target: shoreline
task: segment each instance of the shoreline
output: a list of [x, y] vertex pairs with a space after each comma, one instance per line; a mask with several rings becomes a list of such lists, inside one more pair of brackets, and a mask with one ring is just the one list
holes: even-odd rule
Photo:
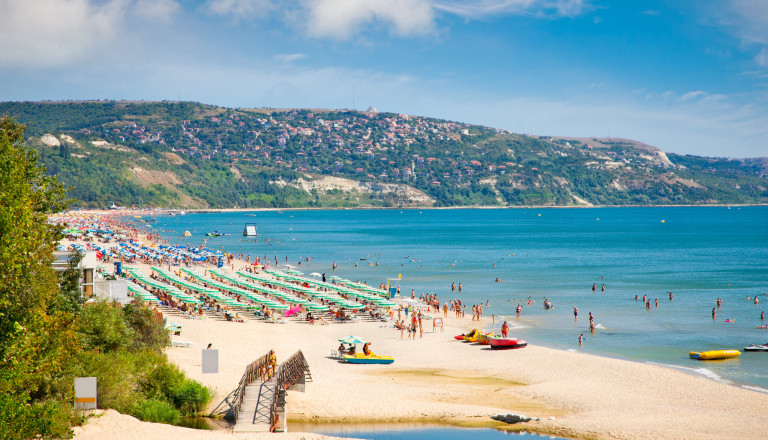
[[[439, 421], [441, 425], [499, 428], [579, 439], [678, 439], [697, 438], [763, 438], [762, 426], [768, 425], [768, 395], [663, 366], [601, 355], [533, 345], [521, 350], [494, 351], [453, 340], [451, 336], [474, 327], [486, 328], [491, 320], [487, 316], [480, 322], [448, 316], [444, 333], [425, 330], [424, 340], [401, 340], [390, 324], [364, 322], [318, 326], [295, 321], [281, 326], [248, 319], [244, 324], [215, 320], [189, 320], [177, 315], [168, 318], [184, 327], [180, 339], [195, 344], [192, 348], [168, 347], [167, 356], [191, 377], [214, 389], [216, 396], [208, 408], [215, 408], [236, 385], [247, 362], [275, 348], [279, 361], [300, 348], [307, 357], [313, 379], [305, 393], [288, 392], [288, 423], [337, 424], [412, 422], [422, 425]], [[362, 366], [339, 363], [328, 356], [338, 343], [337, 339], [352, 334], [371, 339], [376, 353], [395, 355], [396, 361], [392, 366]], [[200, 351], [209, 343], [220, 349], [220, 373], [214, 376], [201, 374]], [[78, 432], [77, 439], [127, 440], [133, 438], [127, 430], [115, 429], [108, 435], [89, 424]], [[507, 425], [491, 420], [488, 415], [505, 412], [522, 413], [542, 420], [518, 425]], [[146, 428], [147, 438], [158, 440], [179, 437], [188, 429], [163, 425]], [[268, 438], [275, 434], [254, 437], [217, 431], [202, 431], [200, 439], [237, 438]], [[301, 434], [291, 433], [288, 438], [325, 438]], [[139, 427], [155, 424], [131, 421]], [[148, 265], [134, 264], [147, 273]], [[246, 264], [236, 259], [237, 266]]]
[[617, 208], [623, 209], [636, 208], [702, 208], [733, 207], [737, 208], [746, 207], [764, 207], [768, 204], [685, 204], [663, 205], [566, 205], [562, 206], [542, 205], [508, 206], [490, 206], [486, 205], [480, 206], [450, 206], [446, 207], [424, 206], [390, 207], [363, 206], [357, 207], [296, 207], [274, 208], [206, 208], [135, 208], [115, 210], [103, 209], [87, 209], [66, 211], [73, 213], [84, 213], [105, 215], [112, 214], [116, 215], [153, 214], [167, 215], [183, 211], [187, 214], [194, 213], [222, 213], [296, 211], [347, 211], [422, 210], [468, 210], [472, 209], [483, 210], [491, 210], [496, 209], [500, 210], [533, 209], [594, 209]]

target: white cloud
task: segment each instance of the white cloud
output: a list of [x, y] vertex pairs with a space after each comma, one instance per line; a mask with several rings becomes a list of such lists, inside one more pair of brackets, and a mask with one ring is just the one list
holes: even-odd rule
[[722, 20], [733, 29], [731, 30], [747, 42], [762, 44], [768, 44], [768, 2], [764, 0], [730, 0], [730, 10], [726, 10]]
[[306, 58], [306, 55], [302, 53], [294, 53], [292, 54], [278, 54], [274, 56], [274, 59], [278, 61], [285, 62], [292, 62], [304, 59]]
[[347, 39], [363, 30], [378, 24], [384, 24], [390, 27], [392, 33], [399, 36], [425, 35], [434, 31], [434, 10], [430, 1], [426, 0], [306, 0], [304, 4], [304, 12], [307, 23], [307, 31], [311, 36], [339, 39]]
[[207, 0], [206, 5], [207, 9], [212, 13], [218, 15], [230, 15], [238, 19], [264, 18], [276, 8], [276, 4], [279, 0], [271, 1], [273, 0]]
[[681, 98], [682, 101], [688, 101], [697, 99], [702, 97], [706, 95], [706, 93], [700, 90], [696, 90], [698, 91], [692, 91], [684, 94]]
[[134, 13], [147, 19], [167, 21], [180, 9], [180, 5], [174, 0], [137, 0], [133, 8]]
[[51, 66], [65, 64], [109, 43], [115, 35], [124, 16], [128, 0], [112, 0], [97, 3], [90, 0], [0, 0], [0, 65], [8, 67]]
[[768, 67], [768, 49], [764, 48], [755, 56], [754, 60], [757, 65], [761, 67]]
[[435, 8], [447, 12], [470, 18], [482, 18], [495, 15], [504, 14], [550, 16], [566, 16], [570, 17], [580, 15], [592, 9], [591, 0], [443, 0], [435, 2]]

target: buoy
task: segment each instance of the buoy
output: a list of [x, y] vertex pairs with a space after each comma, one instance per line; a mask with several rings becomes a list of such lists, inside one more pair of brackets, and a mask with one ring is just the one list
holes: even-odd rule
[[665, 220], [661, 220], [661, 223], [665, 223]]

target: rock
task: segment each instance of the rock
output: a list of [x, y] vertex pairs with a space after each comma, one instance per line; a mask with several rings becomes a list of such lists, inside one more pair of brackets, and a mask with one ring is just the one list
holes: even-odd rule
[[495, 420], [505, 422], [510, 424], [514, 424], [524, 422], [528, 422], [532, 420], [532, 418], [526, 416], [521, 414], [497, 414], [490, 417]]

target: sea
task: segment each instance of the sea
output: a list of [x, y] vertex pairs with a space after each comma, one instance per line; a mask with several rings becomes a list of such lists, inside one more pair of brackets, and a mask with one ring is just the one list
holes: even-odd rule
[[[745, 352], [738, 358], [707, 362], [690, 359], [688, 352], [721, 349], [741, 349], [750, 344], [768, 342], [768, 329], [762, 329], [761, 311], [768, 311], [768, 206], [719, 207], [702, 207], [323, 210], [301, 210], [201, 213], [157, 216], [153, 223], [146, 223], [171, 243], [214, 248], [245, 256], [267, 258], [281, 269], [287, 264], [305, 273], [333, 275], [378, 286], [387, 282], [400, 287], [402, 297], [434, 292], [442, 302], [457, 298], [467, 305], [467, 321], [473, 304], [484, 304], [484, 316], [494, 315], [496, 332], [504, 319], [511, 323], [511, 334], [523, 338], [532, 344], [664, 366], [732, 385], [768, 393], [768, 352]], [[258, 237], [242, 237], [245, 223], [257, 225]], [[594, 315], [595, 333], [590, 334], [588, 314]], [[205, 237], [214, 230], [230, 236]], [[542, 306], [546, 298], [554, 305], [549, 311]], [[515, 307], [523, 305], [521, 317], [515, 318]], [[652, 303], [649, 311], [642, 300], [645, 295]], [[579, 335], [584, 334], [584, 343], [579, 346]], [[578, 307], [578, 319], [574, 319], [574, 307]]]

